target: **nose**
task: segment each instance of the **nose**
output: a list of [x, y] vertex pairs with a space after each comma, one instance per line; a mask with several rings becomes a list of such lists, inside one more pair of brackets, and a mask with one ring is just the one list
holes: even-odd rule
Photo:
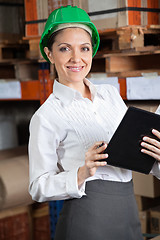
[[79, 50], [78, 49], [74, 49], [73, 51], [72, 49], [71, 61], [74, 63], [76, 63], [80, 62], [81, 58], [81, 54]]

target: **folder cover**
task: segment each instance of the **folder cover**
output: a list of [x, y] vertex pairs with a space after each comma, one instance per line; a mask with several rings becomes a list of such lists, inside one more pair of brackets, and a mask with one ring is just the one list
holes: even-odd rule
[[133, 107], [129, 107], [127, 111], [114, 134], [111, 139], [104, 153], [108, 153], [109, 156], [106, 160], [108, 165], [110, 165], [139, 172], [142, 173], [149, 174], [156, 160], [152, 157], [141, 152], [141, 147], [140, 143], [142, 140], [143, 136], [148, 136], [157, 139], [155, 135], [151, 132], [153, 128], [160, 131], [160, 115], [144, 110], [137, 108]]

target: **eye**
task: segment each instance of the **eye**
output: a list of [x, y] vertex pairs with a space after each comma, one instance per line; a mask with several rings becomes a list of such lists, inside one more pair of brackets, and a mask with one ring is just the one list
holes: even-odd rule
[[67, 47], [62, 47], [61, 46], [60, 51], [63, 52], [69, 51], [69, 48]]
[[83, 46], [82, 51], [86, 52], [90, 51], [90, 48], [88, 47], [84, 47]]

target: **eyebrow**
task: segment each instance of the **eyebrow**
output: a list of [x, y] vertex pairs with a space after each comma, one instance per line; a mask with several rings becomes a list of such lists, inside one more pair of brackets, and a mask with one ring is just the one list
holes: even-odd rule
[[[63, 42], [65, 43], [61, 43], [57, 45], [59, 46], [65, 44], [69, 46], [71, 46], [71, 44], [67, 43]], [[81, 43], [83, 44], [79, 44], [82, 45], [92, 45], [89, 43]]]

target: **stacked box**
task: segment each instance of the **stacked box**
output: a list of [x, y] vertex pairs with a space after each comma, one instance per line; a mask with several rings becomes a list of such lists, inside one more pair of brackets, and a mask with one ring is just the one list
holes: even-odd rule
[[147, 211], [140, 211], [139, 213], [139, 217], [141, 225], [141, 230], [143, 234], [149, 233], [150, 232], [149, 227], [149, 212]]
[[136, 11], [127, 11], [126, 8], [129, 7], [140, 7], [141, 5], [141, 1], [139, 0], [134, 0], [136, 1], [130, 0], [126, 0], [108, 1], [110, 0], [102, 1], [91, 0], [85, 1], [84, 0], [78, 1], [79, 0], [75, 1], [79, 7], [81, 7], [88, 12], [91, 18], [91, 19], [98, 29], [101, 30], [111, 28], [115, 28], [123, 26], [132, 25], [139, 25], [141, 24], [140, 17], [140, 12]]
[[[159, 18], [160, 14], [160, 13], [156, 12], [148, 12], [147, 17], [148, 22], [147, 23], [146, 25], [156, 25], [160, 24]], [[147, 8], [149, 8], [158, 9], [160, 6], [160, 1], [158, 0], [153, 0], [155, 1], [151, 0], [147, 0]]]
[[[109, 0], [102, 1], [90, 0], [87, 1], [83, 0], [74, 0], [74, 4], [82, 8], [88, 12], [91, 17], [91, 19], [99, 30], [103, 30], [104, 29], [121, 27], [131, 25], [152, 25], [152, 24], [156, 25], [160, 23], [159, 19], [160, 13], [152, 11], [154, 10], [152, 9], [158, 9], [160, 5], [160, 1], [158, 0], [124, 0], [111, 1]], [[148, 11], [145, 11], [141, 8], [148, 8]], [[153, 10], [149, 11], [149, 8]]]
[[44, 27], [45, 21], [48, 17], [48, 0], [25, 0], [25, 17], [26, 23], [25, 30], [25, 34], [27, 37], [30, 36], [38, 36], [42, 34]]
[[36, 61], [23, 61], [25, 62], [21, 62], [17, 64], [15, 64], [15, 75], [16, 79], [20, 80], [20, 81], [37, 80], [38, 78], [39, 63]]
[[151, 233], [158, 234], [160, 234], [160, 206], [158, 206], [156, 207], [151, 209], [150, 212], [150, 223]]
[[145, 234], [151, 233], [151, 222], [150, 213], [150, 209], [159, 206], [160, 202], [160, 197], [154, 198], [144, 197], [137, 195], [135, 196], [139, 212], [139, 217], [141, 224], [142, 233]]
[[40, 37], [37, 38], [29, 39], [29, 50], [27, 54], [27, 57], [30, 59], [43, 59], [42, 55], [40, 51], [39, 45]]
[[136, 195], [140, 195], [141, 196], [153, 198], [158, 197], [160, 196], [160, 182], [157, 178], [150, 174], [150, 175], [141, 174], [136, 172], [133, 172], [133, 173], [134, 191]]
[[60, 1], [52, 0], [48, 0], [48, 14], [50, 14], [53, 10], [58, 8], [62, 6], [73, 5], [74, 4], [74, 0], [58, 0]]
[[[103, 1], [89, 0], [63, 0], [59, 1], [53, 0], [25, 0], [26, 27], [26, 36], [39, 36], [42, 34], [46, 20], [51, 12], [55, 9], [61, 6], [71, 5], [75, 5], [79, 7], [84, 9], [85, 11], [89, 13], [91, 19], [98, 29], [99, 30], [109, 29], [131, 25], [156, 25], [160, 23], [160, 12], [154, 12], [154, 9], [158, 9], [160, 5], [160, 0], [143, 0], [145, 1], [139, 0], [117, 0], [113, 1], [107, 0]], [[144, 7], [146, 9], [144, 12]]]
[[157, 236], [151, 239], [152, 240], [160, 240], [160, 236]]
[[[149, 11], [151, 12], [142, 12], [141, 17], [142, 25], [156, 25], [160, 24], [160, 13], [156, 12]], [[141, 1], [141, 3], [142, 7], [147, 8], [154, 9], [158, 9], [160, 6], [160, 1], [158, 0], [144, 0], [146, 1]]]
[[41, 33], [42, 35], [44, 29], [45, 23], [50, 13], [55, 9], [61, 6], [73, 5], [73, 0], [63, 0], [59, 1], [55, 0], [25, 0], [25, 14], [26, 24], [25, 33], [26, 37], [41, 36]]
[[153, 198], [140, 196], [141, 195], [135, 195], [135, 197], [138, 209], [140, 212], [143, 211], [147, 211], [151, 208], [158, 206], [160, 203], [160, 197]]

